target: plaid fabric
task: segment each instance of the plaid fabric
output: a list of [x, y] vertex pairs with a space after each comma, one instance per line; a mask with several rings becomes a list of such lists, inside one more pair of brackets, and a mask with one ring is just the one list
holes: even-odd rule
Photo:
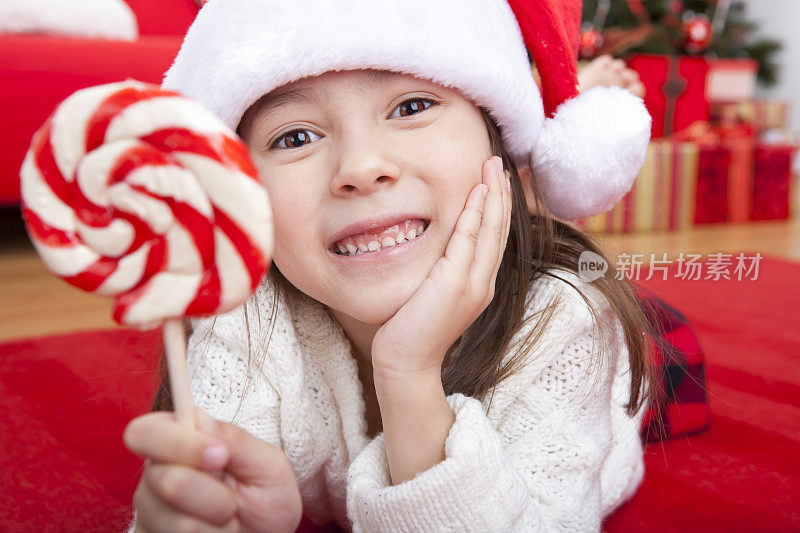
[[656, 374], [661, 381], [657, 396], [648, 408], [642, 423], [641, 432], [643, 442], [647, 443], [704, 431], [710, 427], [711, 417], [707, 395], [705, 357], [696, 335], [684, 315], [669, 305], [649, 290], [637, 285], [638, 296], [645, 312], [655, 331], [655, 336], [647, 335], [653, 348], [652, 359], [659, 370]]

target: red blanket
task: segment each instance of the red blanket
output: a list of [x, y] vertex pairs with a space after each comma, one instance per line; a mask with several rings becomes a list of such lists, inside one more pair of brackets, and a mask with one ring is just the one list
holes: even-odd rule
[[[707, 358], [707, 374], [712, 421], [708, 432], [649, 444], [646, 449], [646, 479], [636, 495], [605, 522], [605, 531], [714, 531], [791, 530], [800, 528], [800, 469], [796, 451], [800, 442], [800, 342], [796, 304], [800, 299], [800, 265], [765, 257], [756, 281], [682, 281], [674, 277], [639, 282], [686, 315], [696, 332]], [[141, 462], [123, 447], [120, 434], [130, 419], [149, 410], [155, 379], [153, 371], [161, 347], [157, 331], [145, 334], [119, 329], [27, 340], [0, 345], [0, 408], [0, 531], [87, 530], [121, 531], [128, 522], [132, 495], [140, 474]], [[305, 519], [302, 530], [313, 530]]]

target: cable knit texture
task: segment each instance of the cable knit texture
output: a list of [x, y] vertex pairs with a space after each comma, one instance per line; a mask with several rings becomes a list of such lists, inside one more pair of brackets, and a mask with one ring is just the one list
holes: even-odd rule
[[[265, 281], [245, 305], [215, 318], [194, 319], [188, 359], [193, 400], [214, 417], [234, 424], [282, 448], [292, 464], [303, 497], [304, 514], [317, 524], [333, 521], [353, 532], [392, 531], [600, 531], [602, 520], [636, 492], [645, 472], [639, 429], [644, 409], [629, 418], [624, 409], [630, 390], [630, 370], [622, 326], [603, 294], [574, 274], [559, 269], [550, 271], [561, 279], [544, 276], [529, 286], [527, 322], [516, 334], [505, 356], [505, 361], [525, 346], [525, 367], [500, 382], [483, 402], [456, 392], [446, 397], [456, 420], [444, 443], [446, 460], [402, 483], [392, 487], [382, 433], [369, 440], [362, 389], [349, 340], [325, 308], [311, 298], [273, 303], [277, 292]], [[549, 324], [533, 347], [523, 342], [536, 329], [544, 308], [556, 306]], [[577, 286], [593, 303], [601, 320], [596, 321], [579, 293], [565, 281]]]

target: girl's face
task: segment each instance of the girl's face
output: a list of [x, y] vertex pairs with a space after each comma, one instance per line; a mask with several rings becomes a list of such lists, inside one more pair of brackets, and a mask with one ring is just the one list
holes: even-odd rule
[[[282, 86], [265, 101], [252, 122], [248, 143], [252, 156], [271, 198], [275, 236], [273, 261], [293, 286], [330, 308], [365, 324], [384, 324], [414, 294], [444, 252], [471, 188], [481, 182], [481, 164], [492, 155], [488, 133], [479, 108], [457, 91], [410, 75], [374, 70], [333, 71]], [[414, 230], [424, 230], [416, 238], [386, 247]], [[368, 250], [356, 255], [342, 255], [339, 246], [347, 250]]]

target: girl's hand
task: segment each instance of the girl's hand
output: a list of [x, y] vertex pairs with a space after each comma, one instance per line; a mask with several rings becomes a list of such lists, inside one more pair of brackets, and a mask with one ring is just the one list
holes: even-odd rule
[[302, 519], [302, 503], [298, 486], [288, 459], [279, 447], [261, 440], [233, 425], [212, 419], [199, 407], [195, 406], [196, 431], [183, 429], [172, 412], [154, 412], [137, 417], [127, 425], [123, 437], [126, 447], [135, 454], [145, 459], [145, 470], [134, 496], [137, 532], [209, 531], [220, 532], [294, 532]]
[[[483, 163], [482, 182], [471, 190], [443, 257], [435, 264], [428, 276], [414, 294], [376, 334], [372, 346], [373, 373], [395, 376], [429, 372], [440, 373], [446, 351], [486, 308], [494, 297], [495, 282], [507, 241], [511, 217], [511, 194], [509, 181], [502, 168], [502, 160], [496, 155]], [[484, 198], [481, 190], [488, 184], [488, 195]]]
[[629, 68], [623, 60], [614, 58], [609, 55], [603, 55], [593, 60], [580, 70], [578, 74], [579, 90], [583, 92], [595, 86], [618, 86], [641, 98], [645, 97], [645, 88], [636, 71]]

